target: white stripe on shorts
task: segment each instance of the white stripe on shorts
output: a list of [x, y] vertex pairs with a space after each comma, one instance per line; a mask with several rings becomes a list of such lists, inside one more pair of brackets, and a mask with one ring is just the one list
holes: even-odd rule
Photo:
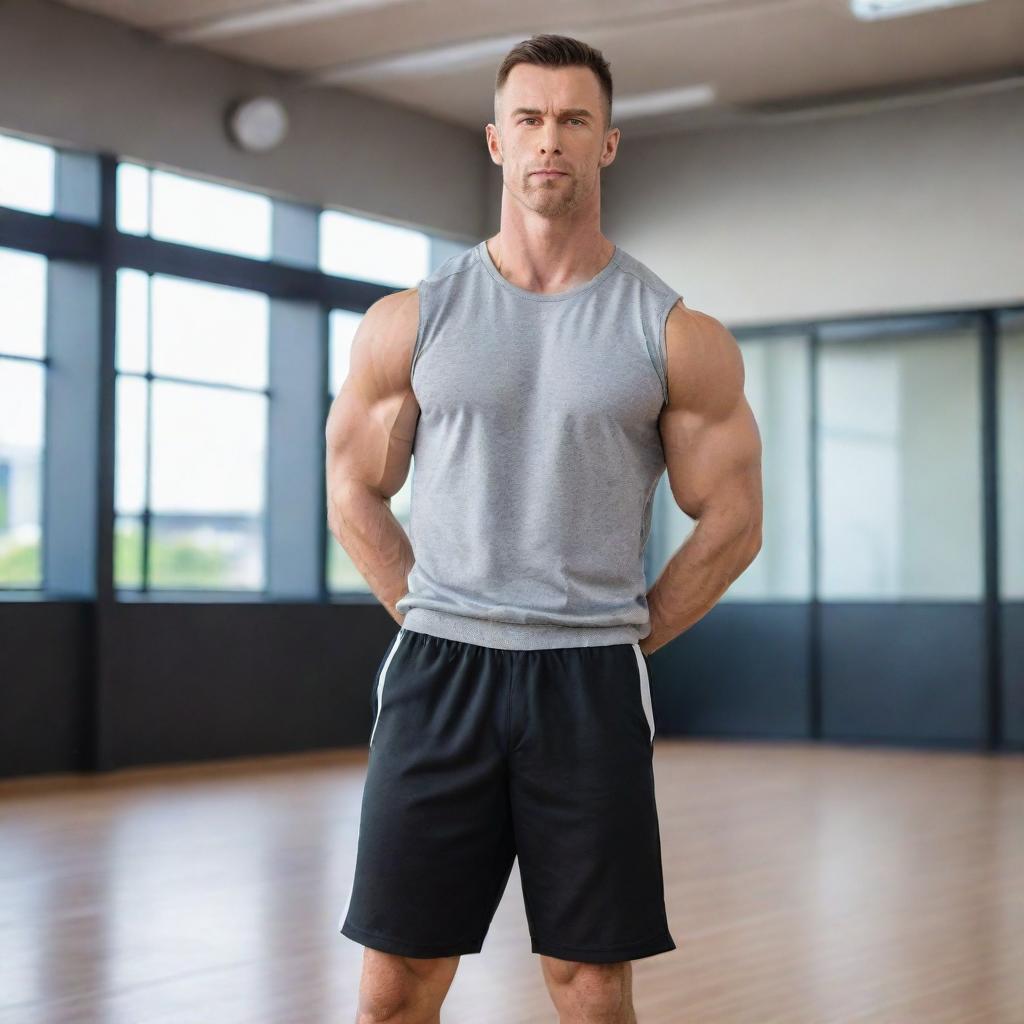
[[655, 729], [648, 671], [646, 661], [638, 642], [632, 644], [639, 671], [641, 700], [650, 730], [650, 740], [653, 744]]

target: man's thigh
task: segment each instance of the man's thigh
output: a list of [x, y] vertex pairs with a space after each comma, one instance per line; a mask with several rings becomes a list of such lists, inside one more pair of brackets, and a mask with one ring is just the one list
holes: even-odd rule
[[439, 958], [479, 952], [508, 879], [515, 856], [502, 728], [506, 719], [507, 679], [499, 651], [402, 630], [382, 662], [374, 682], [372, 739], [362, 799], [353, 885], [339, 931], [365, 946], [406, 957]]
[[676, 948], [667, 924], [653, 768], [653, 724], [647, 661], [635, 643], [523, 652], [513, 679], [511, 729], [510, 794], [521, 877], [533, 952], [565, 960], [598, 963], [629, 961]]

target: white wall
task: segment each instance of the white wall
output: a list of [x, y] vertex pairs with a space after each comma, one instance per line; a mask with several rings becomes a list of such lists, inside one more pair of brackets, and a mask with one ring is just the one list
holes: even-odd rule
[[[166, 45], [141, 32], [84, 12], [32, 0], [0, 1], [0, 131], [8, 130], [93, 151], [106, 151], [154, 165], [180, 169], [307, 202], [337, 206], [470, 241], [479, 238], [485, 183], [483, 146], [476, 133], [382, 102], [333, 88], [301, 88], [284, 76], [195, 49]], [[222, 125], [223, 113], [232, 99], [259, 92], [273, 93], [286, 103], [291, 117], [290, 135], [279, 151], [258, 155], [245, 154], [228, 143]]]
[[771, 128], [724, 128], [632, 141], [626, 126], [615, 163], [603, 172], [603, 233], [649, 265], [678, 290], [686, 302], [732, 326], [810, 318], [1024, 302], [1024, 89], [914, 108]]

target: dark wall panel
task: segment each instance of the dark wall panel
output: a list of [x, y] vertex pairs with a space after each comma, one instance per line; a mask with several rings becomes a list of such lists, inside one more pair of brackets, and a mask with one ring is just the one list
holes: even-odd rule
[[93, 606], [87, 602], [19, 601], [0, 602], [0, 776], [9, 776], [82, 770], [89, 762], [91, 723]]
[[657, 730], [660, 735], [726, 735], [781, 738], [804, 738], [808, 736], [809, 650], [810, 609], [807, 604], [767, 604], [738, 602], [720, 602], [699, 622], [653, 654], [651, 661], [652, 696]]
[[1024, 602], [1011, 602], [1001, 606], [1002, 619], [1003, 707], [1003, 736], [1006, 746], [1019, 749], [1024, 748]]
[[375, 672], [399, 626], [376, 604], [146, 604], [121, 603], [115, 609], [115, 647], [104, 700], [106, 725], [101, 753], [105, 767], [290, 752], [365, 744], [369, 738], [372, 684]]
[[[365, 745], [369, 735], [373, 678], [398, 627], [377, 604], [129, 602], [116, 606], [106, 680], [98, 701], [94, 688], [93, 607], [89, 602], [0, 601], [0, 776], [89, 770], [96, 741], [99, 767], [108, 768]], [[934, 604], [822, 605], [822, 708], [825, 740], [982, 747], [985, 731], [984, 620], [981, 606]], [[658, 735], [807, 738], [810, 718], [809, 606], [726, 602], [652, 657], [652, 691]], [[1024, 747], [1024, 603], [1003, 607], [1003, 730], [1007, 749]]]
[[984, 743], [986, 731], [985, 629], [984, 608], [979, 604], [927, 603], [893, 603], [828, 603], [821, 606], [823, 739], [956, 742], [978, 747]]

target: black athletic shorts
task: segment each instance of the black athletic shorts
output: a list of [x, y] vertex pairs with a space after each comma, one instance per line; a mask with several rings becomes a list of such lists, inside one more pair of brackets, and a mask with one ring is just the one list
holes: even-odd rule
[[352, 887], [338, 926], [341, 933], [365, 946], [416, 958], [479, 953], [517, 856], [532, 952], [569, 960], [607, 962], [642, 958], [676, 948], [667, 924], [652, 758], [654, 730], [647, 661], [638, 644], [527, 650], [496, 649], [403, 629], [394, 638], [378, 667], [370, 699], [373, 717]]

